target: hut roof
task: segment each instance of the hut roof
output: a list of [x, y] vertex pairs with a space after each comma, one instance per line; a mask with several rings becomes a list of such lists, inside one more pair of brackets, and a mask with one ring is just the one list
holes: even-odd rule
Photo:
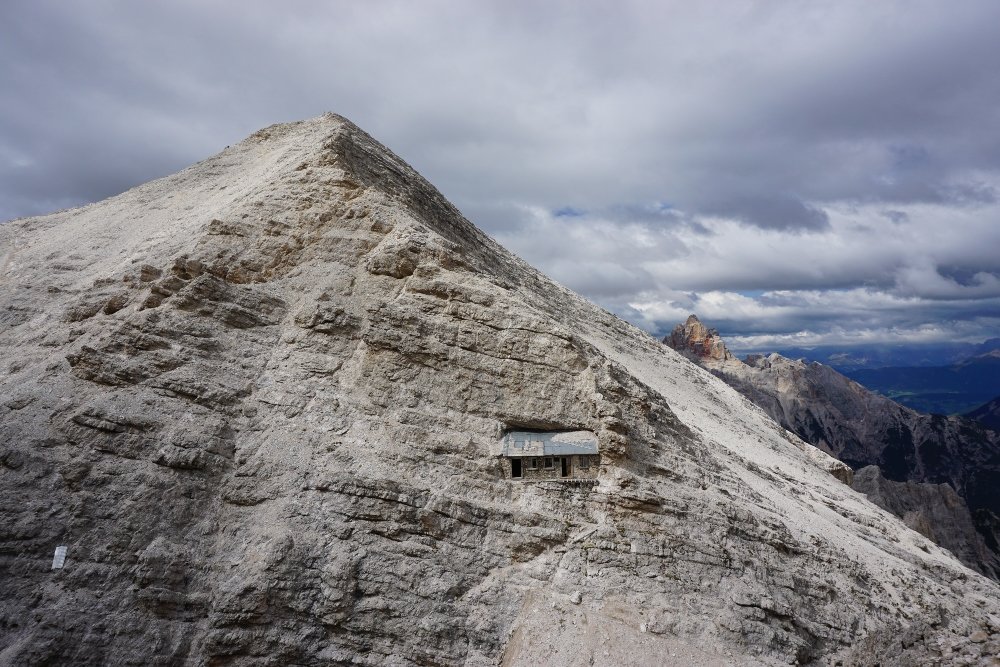
[[511, 457], [578, 455], [598, 455], [598, 443], [596, 434], [589, 431], [565, 431], [549, 432], [527, 431], [510, 431], [503, 438], [502, 456]]

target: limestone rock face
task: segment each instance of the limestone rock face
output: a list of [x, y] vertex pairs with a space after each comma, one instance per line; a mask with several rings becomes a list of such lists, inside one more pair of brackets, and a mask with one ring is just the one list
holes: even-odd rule
[[[967, 419], [918, 413], [868, 390], [825, 365], [771, 355], [749, 355], [744, 361], [707, 359], [700, 362], [759, 407], [785, 428], [855, 469], [878, 465], [884, 483], [875, 484], [872, 471], [853, 479], [856, 489], [871, 495], [873, 501], [908, 521], [915, 528], [949, 549], [970, 566], [997, 579], [1000, 573], [1000, 436]], [[940, 487], [946, 483], [957, 495], [953, 500]]]
[[[270, 127], [198, 165], [89, 207], [0, 225], [0, 642], [0, 665], [488, 665], [663, 664], [669, 655], [694, 664], [921, 664], [959, 654], [986, 663], [1000, 646], [1000, 588], [829, 474], [830, 465], [724, 383], [646, 335], [550, 281], [481, 233], [406, 164], [342, 117], [330, 116]], [[597, 435], [601, 464], [594, 485], [506, 480], [499, 443], [509, 429], [584, 430]], [[52, 569], [55, 547], [67, 546], [64, 566]]]

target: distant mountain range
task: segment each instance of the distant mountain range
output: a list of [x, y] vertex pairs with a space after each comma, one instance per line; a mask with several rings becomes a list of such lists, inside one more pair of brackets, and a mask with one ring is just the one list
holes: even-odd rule
[[764, 349], [732, 347], [733, 353], [739, 356], [758, 353], [765, 354], [776, 352], [786, 358], [793, 359], [801, 358], [822, 363], [843, 372], [865, 368], [950, 366], [1000, 349], [1000, 337], [989, 339], [981, 343], [952, 342], [944, 343], [903, 345], [816, 346], [810, 347], [768, 348]]
[[[855, 469], [852, 486], [885, 509], [900, 516], [911, 527], [943, 545], [971, 567], [1000, 579], [1000, 434], [971, 419], [921, 413], [871, 391], [828, 365], [787, 358], [779, 354], [749, 355], [742, 362], [729, 351], [716, 330], [707, 328], [693, 314], [663, 341], [728, 383], [788, 430]], [[992, 357], [962, 366], [970, 378], [980, 368], [1000, 359]], [[996, 416], [996, 401], [991, 411], [984, 405], [984, 416]]]
[[924, 413], [954, 415], [967, 413], [1000, 395], [1000, 338], [993, 338], [978, 344], [952, 343], [927, 345], [889, 346], [790, 348], [774, 350], [736, 350], [740, 355], [776, 353], [787, 359], [801, 359], [826, 365], [872, 390], [905, 406]]
[[962, 414], [977, 408], [1000, 394], [1000, 351], [995, 350], [949, 366], [937, 367], [904, 367], [866, 368], [841, 371], [847, 376], [868, 388], [911, 408], [923, 412], [939, 414]]

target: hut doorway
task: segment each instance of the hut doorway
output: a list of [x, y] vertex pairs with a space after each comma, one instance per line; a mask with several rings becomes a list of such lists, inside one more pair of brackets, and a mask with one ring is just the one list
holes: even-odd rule
[[570, 472], [570, 461], [571, 457], [567, 456], [563, 456], [561, 460], [561, 477], [568, 477]]

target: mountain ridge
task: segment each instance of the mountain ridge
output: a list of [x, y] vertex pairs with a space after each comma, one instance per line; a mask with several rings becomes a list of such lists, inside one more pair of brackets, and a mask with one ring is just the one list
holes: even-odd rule
[[1000, 397], [997, 397], [964, 415], [966, 418], [980, 422], [985, 426], [995, 431], [1000, 431]]
[[[952, 550], [966, 563], [995, 578], [1000, 576], [1000, 546], [998, 542], [1000, 499], [995, 493], [1000, 476], [1000, 436], [962, 418], [922, 414], [871, 391], [827, 365], [787, 359], [776, 353], [748, 355], [742, 362], [731, 355], [718, 331], [707, 329], [693, 315], [662, 342], [687, 354], [767, 412], [776, 422], [855, 469], [853, 487], [875, 498], [880, 505], [906, 519], [908, 524]], [[946, 482], [957, 495], [953, 498], [943, 495], [938, 486]], [[857, 474], [873, 465], [878, 467], [879, 473]], [[913, 509], [923, 507], [925, 516]], [[892, 499], [893, 489], [900, 495]]]
[[822, 344], [805, 347], [787, 347], [777, 344], [769, 348], [761, 348], [757, 345], [738, 348], [734, 354], [741, 357], [751, 354], [768, 354], [775, 352], [789, 359], [803, 358], [830, 366], [842, 373], [865, 368], [950, 366], [981, 354], [1000, 349], [1000, 338], [991, 338], [980, 343], [962, 342], [917, 343], [857, 344], [850, 345]]

